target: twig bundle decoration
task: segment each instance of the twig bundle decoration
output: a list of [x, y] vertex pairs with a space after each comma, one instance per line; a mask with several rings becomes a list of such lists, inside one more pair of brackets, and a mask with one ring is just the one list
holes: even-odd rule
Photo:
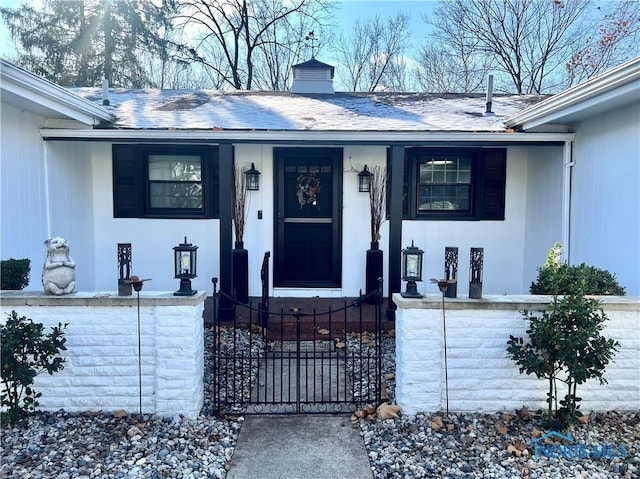
[[371, 242], [377, 242], [380, 240], [380, 227], [386, 216], [386, 189], [387, 183], [386, 168], [378, 166], [372, 167], [372, 174], [369, 193], [369, 197], [371, 218]]
[[246, 172], [248, 168], [247, 166], [236, 166], [234, 170], [233, 198], [234, 202], [233, 207], [233, 219], [235, 235], [235, 239], [238, 243], [243, 241], [245, 222], [246, 224], [246, 201], [247, 197]]

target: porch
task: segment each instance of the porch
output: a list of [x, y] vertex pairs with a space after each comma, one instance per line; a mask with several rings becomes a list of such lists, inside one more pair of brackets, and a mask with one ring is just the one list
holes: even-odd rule
[[[355, 297], [335, 298], [324, 298], [316, 297], [304, 298], [282, 297], [269, 297], [269, 307], [270, 317], [278, 317], [277, 321], [271, 323], [277, 328], [273, 332], [284, 340], [296, 340], [296, 313], [301, 313], [301, 340], [313, 340], [318, 334], [318, 330], [326, 330], [325, 336], [332, 338], [341, 336], [344, 331], [374, 331], [376, 327], [376, 305], [364, 302], [360, 308], [349, 307], [359, 300]], [[250, 297], [247, 305], [237, 305], [235, 313], [235, 320], [227, 321], [241, 327], [246, 327], [252, 324], [260, 325], [259, 313], [260, 297]], [[205, 299], [203, 316], [205, 329], [214, 325], [214, 299], [211, 295]], [[388, 307], [388, 298], [383, 298], [381, 305], [382, 316], [381, 321], [381, 327], [383, 331], [388, 332], [395, 329], [395, 321], [387, 315]]]

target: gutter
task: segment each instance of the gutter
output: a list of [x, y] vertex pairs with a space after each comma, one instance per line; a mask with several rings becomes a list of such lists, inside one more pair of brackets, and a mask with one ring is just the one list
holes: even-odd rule
[[363, 143], [398, 144], [416, 144], [428, 142], [448, 142], [505, 144], [512, 143], [547, 143], [552, 142], [563, 143], [574, 139], [574, 133], [518, 133], [496, 132], [442, 132], [408, 131], [404, 132], [372, 131], [316, 131], [230, 130], [135, 130], [105, 129], [77, 130], [44, 128], [39, 130], [41, 137], [46, 140], [108, 141], [116, 142], [137, 141], [182, 142], [204, 142], [215, 143], [224, 142], [247, 143], [310, 142], [332, 144], [359, 144]]
[[633, 60], [566, 90], [528, 108], [505, 121], [506, 126], [512, 128], [520, 126], [526, 130], [554, 120], [569, 113], [571, 108], [581, 109], [585, 108], [584, 102], [590, 102], [591, 106], [612, 101], [612, 97], [617, 97], [640, 90], [640, 57]]
[[26, 99], [88, 125], [96, 126], [103, 122], [112, 122], [116, 120], [116, 116], [104, 108], [69, 91], [49, 81], [32, 74], [13, 64], [4, 60], [0, 60], [0, 77], [2, 81], [0, 85], [3, 91], [9, 92]]

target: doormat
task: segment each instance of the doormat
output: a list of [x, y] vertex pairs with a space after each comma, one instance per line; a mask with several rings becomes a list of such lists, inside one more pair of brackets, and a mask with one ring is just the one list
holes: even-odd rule
[[278, 351], [290, 353], [295, 353], [299, 343], [301, 352], [336, 352], [335, 343], [332, 341], [275, 341], [270, 344], [272, 351]]

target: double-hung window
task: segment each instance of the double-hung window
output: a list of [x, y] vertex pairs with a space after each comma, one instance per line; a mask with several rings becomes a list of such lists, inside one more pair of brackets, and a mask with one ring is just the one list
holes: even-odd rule
[[506, 159], [506, 150], [495, 148], [407, 148], [405, 151], [403, 216], [408, 219], [487, 220], [503, 220], [505, 211]]
[[204, 196], [202, 168], [202, 159], [200, 155], [194, 154], [176, 154], [172, 155], [164, 154], [150, 154], [147, 158], [149, 211], [156, 211], [177, 210], [199, 212], [203, 210]]
[[425, 155], [418, 158], [418, 164], [417, 209], [418, 213], [423, 213], [444, 211], [469, 213], [471, 209], [472, 180], [471, 171], [472, 160], [470, 156]]
[[208, 146], [170, 145], [113, 145], [114, 213], [114, 217], [213, 218], [218, 216], [217, 200], [218, 192], [218, 159], [217, 149]]

